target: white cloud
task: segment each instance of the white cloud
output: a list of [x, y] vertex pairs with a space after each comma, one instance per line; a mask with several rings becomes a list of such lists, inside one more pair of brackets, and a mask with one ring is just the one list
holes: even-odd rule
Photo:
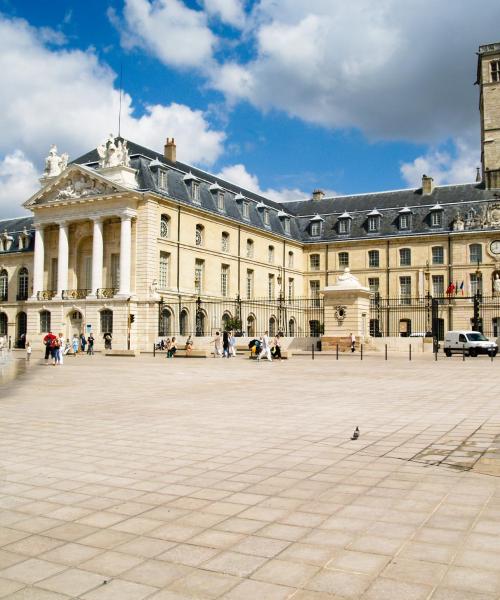
[[[137, 46], [145, 49], [154, 55], [166, 65], [177, 67], [201, 67], [203, 63], [210, 60], [217, 41], [216, 37], [207, 25], [207, 15], [202, 11], [190, 9], [181, 0], [125, 0], [123, 15], [124, 21], [122, 33], [122, 44], [126, 47], [131, 48]], [[114, 15], [110, 13], [116, 25], [117, 21]], [[219, 0], [222, 9], [225, 3]], [[211, 0], [210, 5], [215, 5], [215, 1]]]
[[403, 180], [411, 187], [420, 187], [423, 174], [432, 176], [436, 185], [474, 182], [476, 177], [476, 167], [480, 164], [479, 155], [476, 144], [460, 139], [454, 141], [452, 151], [435, 148], [430, 150], [425, 154], [418, 157], [411, 162], [402, 164], [400, 169]]
[[0, 162], [0, 214], [5, 218], [18, 216], [24, 213], [24, 209], [20, 205], [34, 193], [39, 187], [38, 179], [40, 175], [37, 171], [34, 164], [26, 158], [25, 154], [20, 150], [17, 150], [5, 156]]
[[219, 19], [223, 22], [238, 28], [243, 28], [245, 20], [245, 15], [241, 0], [202, 0], [202, 3], [208, 15]]
[[[47, 47], [38, 35], [39, 31], [20, 20], [8, 20], [0, 17], [0, 71], [2, 75], [2, 92], [0, 96], [0, 160], [17, 148], [40, 170], [50, 144], [55, 142], [61, 152], [67, 151], [73, 159], [94, 147], [104, 139], [110, 131], [116, 132], [119, 101], [119, 92], [114, 86], [116, 75], [110, 68], [99, 62], [94, 53]], [[204, 113], [180, 104], [146, 106], [143, 116], [135, 117], [132, 97], [124, 93], [122, 104], [122, 134], [129, 139], [162, 152], [166, 136], [174, 136], [178, 144], [178, 156], [180, 160], [207, 165], [212, 164], [222, 153], [225, 136], [223, 132], [211, 129]], [[9, 210], [4, 206], [0, 211], [0, 216]]]
[[224, 167], [217, 176], [244, 189], [251, 191], [277, 202], [284, 202], [301, 200], [310, 197], [308, 193], [296, 188], [289, 188], [275, 189], [271, 188], [265, 189], [261, 189], [258, 178], [254, 175], [248, 172], [246, 167], [240, 163]]
[[370, 0], [310, 0], [306, 3], [295, 0], [260, 0], [248, 21], [254, 25], [247, 34], [255, 45], [255, 51], [248, 61], [224, 63], [212, 71], [212, 86], [221, 91], [232, 101], [245, 100], [264, 111], [277, 108], [303, 120], [334, 128], [359, 128], [372, 139], [401, 140], [436, 143], [454, 136], [465, 136], [477, 131], [477, 89], [473, 85], [478, 44], [498, 39], [499, 0], [481, 0], [479, 10], [477, 4], [451, 0], [402, 2], [398, 0], [381, 0], [375, 3]]

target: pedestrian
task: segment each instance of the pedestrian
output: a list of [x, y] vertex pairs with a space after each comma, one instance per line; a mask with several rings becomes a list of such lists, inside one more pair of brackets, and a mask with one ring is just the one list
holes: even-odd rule
[[59, 332], [57, 343], [57, 351], [56, 364], [61, 365], [63, 364], [63, 356], [65, 343], [64, 341], [63, 334]]
[[50, 331], [44, 336], [43, 341], [44, 346], [45, 344], [45, 364], [47, 365], [49, 364], [48, 362], [52, 352], [52, 343], [56, 336]]
[[258, 356], [257, 360], [260, 361], [260, 360], [264, 354], [268, 361], [272, 361], [271, 353], [270, 348], [270, 344], [268, 335], [268, 331], [265, 331], [264, 335], [260, 338], [261, 342], [261, 350]]
[[214, 344], [214, 358], [220, 357], [221, 355], [221, 340], [220, 336], [219, 331], [216, 331], [215, 337], [212, 341]]
[[57, 336], [53, 335], [51, 339], [50, 346], [50, 353], [52, 361], [52, 365], [55, 366], [58, 364], [59, 343], [59, 339]]
[[31, 343], [28, 341], [26, 344], [25, 349], [26, 347], [26, 358], [27, 362], [29, 362], [31, 357], [32, 349]]
[[281, 334], [279, 331], [278, 333], [274, 339], [274, 353], [273, 358], [277, 359], [282, 360], [281, 349]]
[[88, 355], [94, 355], [94, 345], [95, 339], [92, 332], [90, 332], [90, 333], [87, 340], [88, 347], [87, 352]]
[[112, 335], [110, 332], [106, 332], [103, 337], [105, 345], [105, 349], [107, 350], [111, 350], [112, 348]]
[[234, 331], [231, 331], [229, 342], [230, 346], [230, 356], [236, 357], [236, 338], [234, 334]]
[[172, 337], [172, 341], [171, 342], [169, 351], [167, 353], [167, 358], [173, 358], [175, 354], [177, 349], [176, 346], [176, 338], [174, 337]]
[[72, 348], [74, 357], [76, 357], [78, 353], [79, 347], [79, 340], [76, 334], [75, 334], [72, 339]]
[[87, 341], [83, 332], [80, 335], [80, 345], [82, 353], [84, 354], [86, 349]]
[[350, 334], [351, 352], [353, 353], [355, 352], [355, 348], [356, 338], [352, 332]]
[[229, 332], [224, 330], [222, 340], [223, 352], [222, 356], [228, 358], [229, 358], [229, 346], [230, 348], [229, 341]]
[[171, 346], [171, 341], [169, 337], [168, 336], [165, 342], [164, 348], [166, 351], [166, 355], [167, 359], [169, 357], [169, 353]]
[[191, 336], [192, 335], [189, 335], [186, 342], [186, 356], [189, 356], [191, 353], [193, 346], [193, 340]]

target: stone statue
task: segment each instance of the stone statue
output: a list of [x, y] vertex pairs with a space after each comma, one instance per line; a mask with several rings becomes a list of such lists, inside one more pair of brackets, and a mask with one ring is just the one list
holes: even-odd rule
[[461, 212], [458, 212], [453, 222], [453, 230], [456, 231], [463, 231], [465, 227], [465, 222], [460, 213]]
[[116, 143], [113, 134], [109, 134], [108, 139], [102, 144], [96, 147], [100, 159], [99, 164], [100, 168], [123, 166], [128, 167], [130, 163], [128, 147], [127, 146], [127, 142], [119, 140]]
[[344, 273], [339, 276], [338, 277], [338, 281], [341, 282], [354, 282], [359, 283], [358, 279], [350, 272], [350, 268], [345, 266]]
[[67, 153], [63, 153], [60, 157], [58, 154], [56, 145], [51, 145], [48, 156], [46, 157], [45, 164], [45, 168], [44, 173], [45, 177], [53, 177], [58, 175], [66, 169], [69, 158], [69, 156]]
[[500, 296], [500, 277], [498, 273], [496, 273], [493, 282], [493, 292], [494, 296]]

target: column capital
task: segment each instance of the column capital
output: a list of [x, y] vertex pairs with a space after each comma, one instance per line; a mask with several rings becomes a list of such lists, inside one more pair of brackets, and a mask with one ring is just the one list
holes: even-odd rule
[[130, 220], [137, 217], [137, 211], [132, 209], [125, 209], [119, 213], [119, 215], [122, 221], [126, 220]]
[[59, 228], [68, 228], [69, 224], [70, 224], [69, 220], [65, 219], [63, 219], [57, 221], [57, 226], [58, 224]]
[[37, 231], [42, 231], [45, 229], [46, 225], [46, 223], [42, 223], [38, 222], [37, 223], [33, 223], [33, 225], [32, 225], [36, 232]]

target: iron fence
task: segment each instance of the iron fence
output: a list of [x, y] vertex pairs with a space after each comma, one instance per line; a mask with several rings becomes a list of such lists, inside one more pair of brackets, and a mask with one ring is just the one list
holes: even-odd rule
[[279, 332], [286, 336], [297, 337], [319, 336], [323, 332], [324, 322], [323, 298], [287, 298], [281, 297], [276, 299], [243, 299], [239, 298], [219, 300], [164, 298], [158, 303], [158, 335], [162, 337], [176, 335], [206, 336], [225, 329], [231, 329], [243, 336], [260, 336], [267, 330], [271, 336]]

